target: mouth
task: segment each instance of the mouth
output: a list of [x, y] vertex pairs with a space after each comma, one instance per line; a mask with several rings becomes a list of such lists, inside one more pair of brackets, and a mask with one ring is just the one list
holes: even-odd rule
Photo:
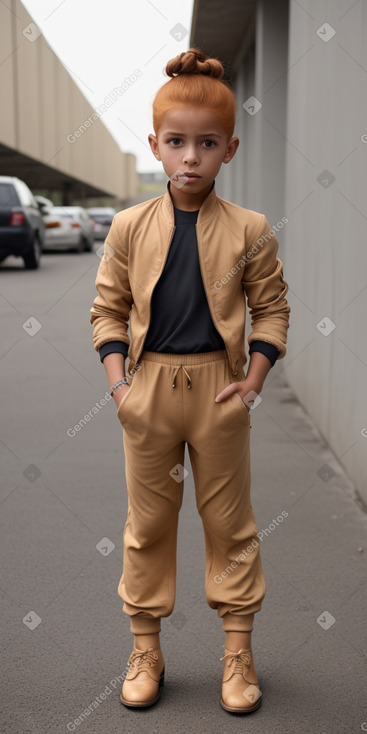
[[191, 171], [184, 172], [179, 169], [170, 177], [170, 181], [178, 188], [180, 189], [187, 185], [195, 183], [201, 180], [201, 176], [195, 172], [189, 172]]

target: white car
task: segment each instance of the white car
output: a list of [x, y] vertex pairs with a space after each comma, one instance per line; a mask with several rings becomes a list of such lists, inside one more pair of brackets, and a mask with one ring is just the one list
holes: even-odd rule
[[93, 221], [94, 227], [94, 231], [95, 239], [100, 240], [105, 240], [107, 236], [111, 226], [113, 217], [116, 213], [115, 209], [107, 207], [96, 207], [92, 208], [87, 208], [88, 213]]
[[49, 199], [40, 195], [35, 195], [34, 197], [38, 205], [41, 212], [42, 216], [45, 216], [50, 213], [54, 206], [53, 202]]
[[65, 207], [53, 207], [49, 214], [44, 217], [45, 229], [45, 249], [62, 250], [71, 250], [79, 253], [93, 250], [94, 236], [93, 222], [85, 209], [81, 207], [63, 206]]

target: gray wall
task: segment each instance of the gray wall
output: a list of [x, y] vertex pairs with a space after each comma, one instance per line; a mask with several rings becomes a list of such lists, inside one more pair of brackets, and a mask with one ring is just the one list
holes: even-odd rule
[[[289, 384], [348, 473], [361, 496], [367, 501], [367, 281], [366, 221], [367, 105], [366, 85], [367, 49], [364, 41], [367, 31], [367, 3], [331, 2], [308, 0], [302, 4], [290, 2], [289, 35], [287, 4], [264, 0], [257, 5], [255, 52], [250, 50], [241, 61], [236, 83], [239, 113], [236, 131], [242, 141], [236, 157], [220, 174], [218, 189], [222, 195], [244, 206], [264, 212], [272, 224], [285, 215], [290, 220], [278, 236], [285, 275], [290, 287], [288, 296], [292, 311], [287, 354], [282, 364]], [[251, 117], [241, 107], [250, 94], [262, 101], [262, 109]], [[316, 32], [327, 21], [337, 33], [326, 42]], [[325, 316], [336, 325], [329, 334]]]
[[[284, 205], [285, 145], [284, 131], [286, 124], [286, 73], [288, 57], [288, 0], [279, 0], [276, 4], [269, 0], [257, 3], [255, 30], [256, 41], [246, 52], [241, 61], [236, 75], [235, 88], [238, 105], [235, 134], [240, 138], [240, 146], [233, 162], [223, 167], [218, 182], [218, 191], [240, 205], [259, 211], [264, 211], [272, 224], [285, 216]], [[253, 95], [263, 105], [260, 110], [251, 116], [242, 105]]]
[[[288, 98], [286, 165], [286, 208], [290, 221], [284, 232], [286, 269], [292, 289], [293, 322], [290, 357], [286, 372], [289, 382], [346, 469], [362, 496], [367, 502], [367, 437], [360, 432], [367, 433], [367, 356], [366, 319], [367, 313], [366, 182], [367, 144], [360, 139], [364, 133], [367, 142], [366, 50], [364, 40], [367, 30], [367, 3], [358, 3], [352, 8], [349, 2], [326, 3], [308, 0], [309, 17], [295, 2], [291, 4], [289, 57]], [[315, 32], [326, 20], [337, 32], [328, 42], [322, 41]], [[326, 315], [337, 327], [327, 336], [320, 332], [317, 325]], [[326, 169], [336, 178], [332, 183], [329, 174], [322, 176], [326, 189], [317, 179]]]

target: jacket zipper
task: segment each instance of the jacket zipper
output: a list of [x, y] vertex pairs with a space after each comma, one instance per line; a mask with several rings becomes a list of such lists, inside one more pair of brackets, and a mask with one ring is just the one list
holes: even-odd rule
[[[150, 323], [151, 313], [151, 302], [154, 291], [160, 278], [163, 271], [169, 255], [170, 247], [172, 242], [176, 227], [174, 225], [168, 243], [166, 255], [151, 294], [149, 302], [149, 312], [148, 327], [147, 331], [148, 331]], [[133, 375], [137, 371], [141, 369], [141, 367], [139, 364], [139, 360], [143, 351], [144, 344], [147, 332], [146, 332], [140, 351], [138, 354], [133, 367], [131, 370], [129, 368], [129, 374]]]

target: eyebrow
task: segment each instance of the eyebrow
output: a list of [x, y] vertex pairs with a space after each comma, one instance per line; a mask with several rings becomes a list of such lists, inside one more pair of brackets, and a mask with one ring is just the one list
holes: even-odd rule
[[[210, 133], [203, 133], [198, 135], [197, 137], [221, 137], [221, 135], [214, 133], [208, 132]], [[185, 137], [185, 134], [183, 133], [167, 131], [165, 134], [168, 135], [180, 137]]]

